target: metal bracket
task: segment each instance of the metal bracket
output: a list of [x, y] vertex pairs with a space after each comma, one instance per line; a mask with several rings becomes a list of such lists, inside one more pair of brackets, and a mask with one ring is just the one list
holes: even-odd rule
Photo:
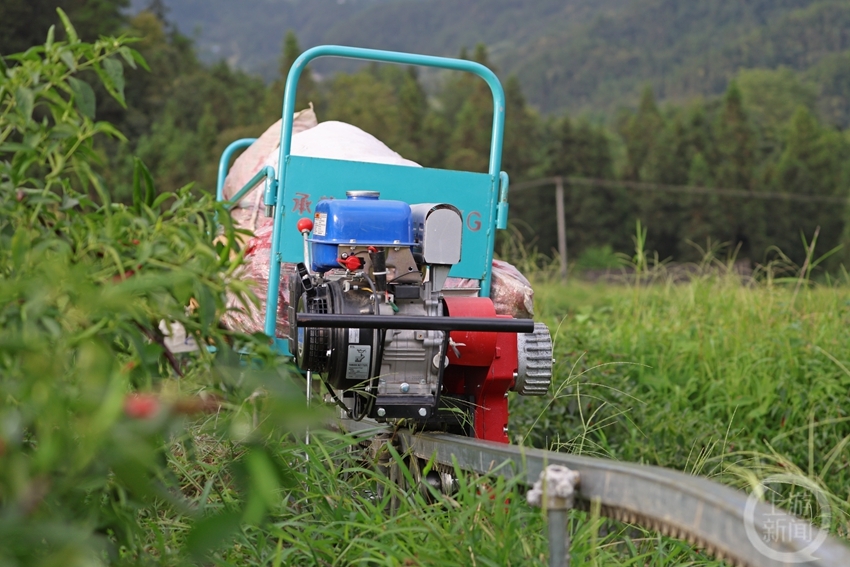
[[499, 178], [499, 196], [496, 208], [496, 228], [502, 230], [507, 228], [509, 204], [508, 201], [509, 177], [507, 173], [501, 170]]
[[265, 213], [266, 217], [270, 218], [274, 217], [277, 198], [278, 181], [273, 174], [269, 177], [266, 177], [266, 181], [264, 191], [264, 197]]
[[526, 497], [529, 504], [536, 507], [541, 507], [547, 512], [549, 539], [549, 567], [570, 567], [570, 537], [567, 528], [567, 518], [568, 512], [574, 505], [576, 487], [580, 481], [579, 473], [561, 465], [549, 465], [540, 474], [539, 479], [528, 492]]

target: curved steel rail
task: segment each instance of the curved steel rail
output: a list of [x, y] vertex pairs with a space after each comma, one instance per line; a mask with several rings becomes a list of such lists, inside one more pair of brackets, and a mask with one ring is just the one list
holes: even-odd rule
[[[765, 553], [765, 542], [772, 538], [771, 526], [801, 524], [801, 519], [763, 503], [756, 503], [744, 493], [710, 480], [659, 467], [633, 464], [496, 443], [448, 434], [421, 433], [399, 430], [393, 436], [401, 441], [402, 448], [419, 458], [433, 461], [447, 467], [458, 466], [465, 471], [483, 474], [493, 472], [507, 478], [518, 477], [530, 487], [547, 465], [562, 465], [579, 472], [581, 477], [577, 498], [580, 507], [588, 508], [593, 503], [598, 503], [603, 516], [652, 529], [698, 546], [715, 557], [736, 565], [751, 567], [786, 567], [793, 564], [814, 567], [850, 567], [850, 549], [838, 539], [822, 533], [813, 526], [808, 530], [786, 530], [784, 541], [771, 541], [771, 552]], [[373, 434], [381, 425], [343, 420], [340, 426], [346, 431]]]

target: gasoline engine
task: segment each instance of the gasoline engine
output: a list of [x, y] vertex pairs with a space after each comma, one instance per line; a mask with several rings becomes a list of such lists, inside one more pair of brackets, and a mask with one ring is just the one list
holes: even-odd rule
[[299, 368], [324, 380], [329, 396], [352, 419], [411, 420], [421, 426], [507, 443], [507, 396], [511, 390], [523, 395], [543, 395], [548, 391], [552, 369], [552, 345], [548, 328], [543, 324], [496, 314], [492, 300], [478, 296], [478, 289], [445, 287], [451, 267], [461, 260], [463, 220], [459, 209], [447, 203], [408, 204], [402, 201], [380, 200], [377, 191], [349, 191], [345, 200], [320, 200], [313, 218], [299, 220], [298, 229], [304, 236], [304, 260], [290, 279], [289, 346]]

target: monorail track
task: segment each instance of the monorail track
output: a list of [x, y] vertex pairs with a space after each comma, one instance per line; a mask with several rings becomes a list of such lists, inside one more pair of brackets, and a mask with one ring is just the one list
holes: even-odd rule
[[603, 516], [655, 530], [665, 535], [686, 541], [715, 557], [736, 566], [771, 567], [802, 565], [813, 567], [850, 567], [850, 548], [838, 539], [823, 533], [813, 526], [806, 530], [783, 530], [783, 538], [776, 538], [771, 528], [780, 525], [801, 525], [801, 520], [783, 511], [753, 500], [744, 493], [710, 480], [659, 467], [633, 464], [496, 443], [453, 435], [434, 433], [414, 433], [405, 429], [395, 431], [375, 423], [341, 420], [341, 428], [355, 435], [374, 436], [378, 431], [390, 432], [401, 450], [420, 459], [431, 460], [444, 467], [458, 467], [464, 471], [481, 474], [492, 473], [508, 478], [517, 477], [530, 487], [548, 465], [560, 465], [580, 473], [580, 483], [576, 496], [577, 507], [587, 509], [597, 504]]

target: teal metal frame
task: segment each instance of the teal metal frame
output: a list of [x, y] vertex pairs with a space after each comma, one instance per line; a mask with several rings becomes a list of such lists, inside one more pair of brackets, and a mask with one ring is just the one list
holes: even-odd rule
[[[217, 184], [217, 192], [216, 197], [219, 202], [224, 200], [224, 196], [223, 192], [225, 179], [230, 166], [230, 162], [235, 152], [246, 148], [256, 141], [256, 138], [243, 138], [233, 142], [226, 147], [220, 158], [219, 162]], [[230, 203], [231, 206], [239, 201], [231, 198]]]
[[[490, 69], [473, 61], [341, 46], [319, 46], [306, 51], [293, 63], [287, 78], [283, 103], [278, 172], [267, 166], [229, 200], [230, 207], [265, 179], [264, 203], [268, 210], [275, 211], [264, 332], [273, 338], [277, 349], [284, 354], [289, 354], [286, 342], [274, 336], [278, 306], [281, 264], [303, 261], [303, 241], [296, 227], [297, 220], [306, 216], [312, 217], [314, 205], [322, 198], [344, 199], [348, 190], [379, 190], [382, 199], [402, 200], [409, 203], [444, 202], [455, 206], [463, 213], [464, 225], [461, 261], [451, 269], [452, 276], [474, 279], [481, 281], [479, 295], [489, 296], [496, 229], [507, 228], [509, 176], [500, 170], [505, 118], [505, 96], [499, 80]], [[291, 155], [292, 130], [297, 84], [308, 62], [321, 57], [337, 57], [439, 68], [473, 73], [483, 79], [492, 93], [494, 109], [488, 173], [478, 173], [296, 156]], [[241, 139], [228, 146], [220, 159], [217, 198], [223, 201], [223, 184], [232, 154], [250, 144], [253, 139]]]

